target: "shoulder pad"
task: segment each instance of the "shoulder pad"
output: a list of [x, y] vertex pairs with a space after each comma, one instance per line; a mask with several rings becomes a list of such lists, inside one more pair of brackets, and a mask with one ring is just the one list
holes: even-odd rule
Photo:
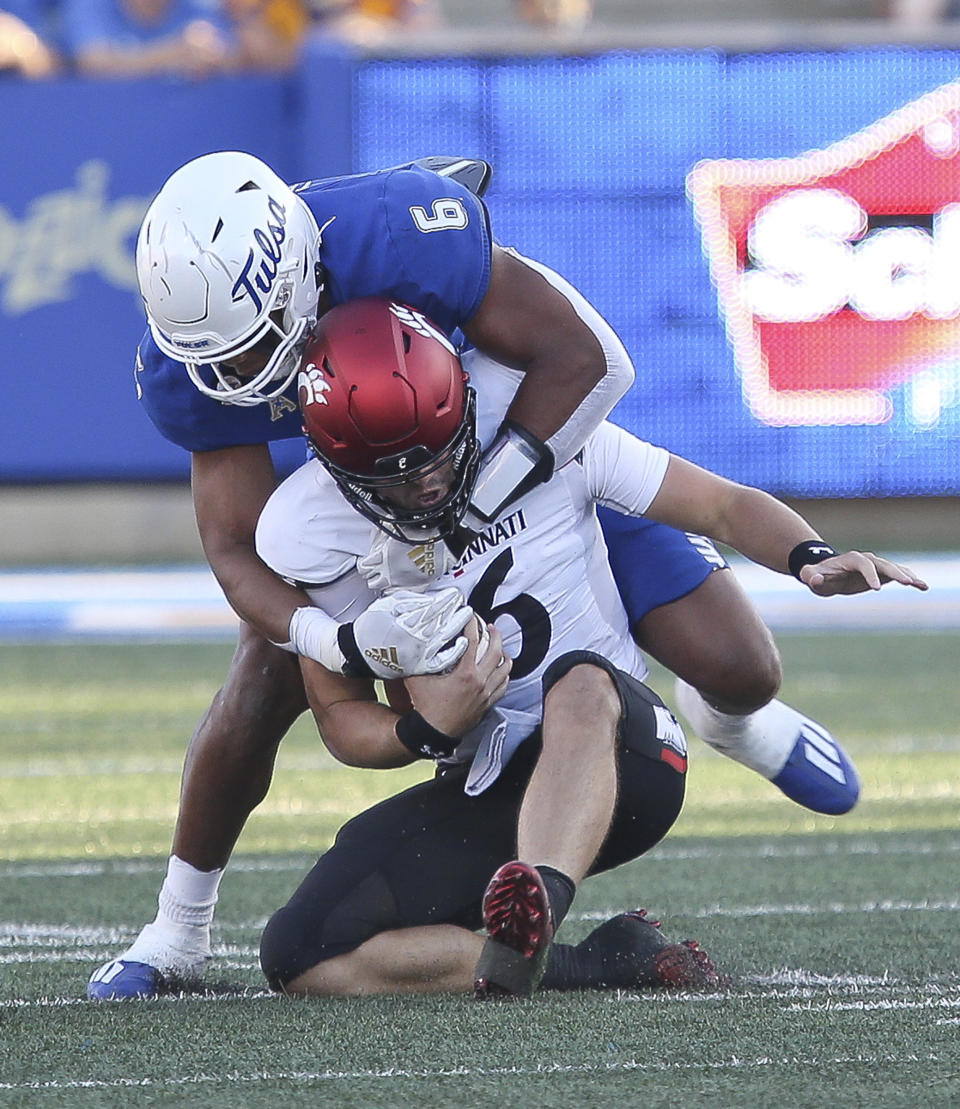
[[492, 176], [492, 166], [482, 159], [460, 158], [445, 156], [430, 156], [414, 160], [414, 164], [445, 177], [452, 178], [481, 198], [486, 191]]

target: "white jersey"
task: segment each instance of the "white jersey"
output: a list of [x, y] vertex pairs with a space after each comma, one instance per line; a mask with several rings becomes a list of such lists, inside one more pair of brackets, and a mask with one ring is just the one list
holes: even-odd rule
[[[507, 508], [503, 515], [474, 539], [454, 568], [436, 582], [437, 589], [455, 584], [478, 614], [497, 625], [514, 666], [506, 692], [493, 714], [458, 747], [457, 761], [474, 758], [467, 791], [478, 792], [491, 783], [521, 741], [540, 723], [542, 709], [542, 676], [552, 661], [572, 651], [587, 650], [603, 656], [619, 669], [642, 680], [649, 671], [629, 632], [628, 623], [609, 565], [595, 506], [598, 502], [630, 515], [643, 515], [660, 488], [670, 456], [665, 452], [606, 422], [595, 431], [578, 457]], [[356, 569], [356, 560], [367, 553], [376, 528], [348, 503], [319, 461], [311, 461], [290, 476], [269, 499], [258, 526], [257, 549], [264, 561], [283, 577], [304, 585], [314, 602], [340, 621], [352, 619], [374, 599]], [[462, 359], [478, 395], [478, 429], [483, 447], [489, 446], [522, 376], [473, 350]]]

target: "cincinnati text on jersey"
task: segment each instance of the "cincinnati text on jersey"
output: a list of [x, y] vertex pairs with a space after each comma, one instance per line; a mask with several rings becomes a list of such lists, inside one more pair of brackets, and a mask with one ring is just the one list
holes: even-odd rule
[[453, 571], [453, 577], [458, 577], [473, 558], [486, 552], [513, 538], [528, 526], [522, 510], [518, 510], [479, 534], [469, 545]]

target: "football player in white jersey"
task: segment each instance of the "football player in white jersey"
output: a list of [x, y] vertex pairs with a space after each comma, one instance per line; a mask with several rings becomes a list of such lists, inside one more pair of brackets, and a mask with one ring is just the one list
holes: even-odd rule
[[264, 561], [345, 626], [384, 592], [415, 585], [428, 597], [449, 596], [452, 609], [465, 601], [483, 623], [464, 632], [469, 648], [451, 671], [388, 684], [389, 706], [376, 700], [368, 661], [384, 665], [395, 649], [389, 634], [364, 655], [344, 640], [337, 649], [353, 658], [347, 671], [301, 658], [307, 695], [324, 741], [337, 757], [355, 766], [388, 767], [427, 757], [438, 761], [438, 776], [351, 820], [264, 933], [260, 960], [272, 986], [295, 993], [328, 994], [473, 989], [479, 998], [582, 986], [717, 985], [720, 976], [692, 941], [671, 945], [640, 913], [615, 916], [576, 948], [551, 943], [583, 877], [638, 857], [666, 834], [681, 806], [687, 749], [681, 727], [644, 681], [647, 666], [629, 634], [595, 513], [598, 503], [708, 535], [826, 595], [877, 589], [886, 581], [927, 588], [909, 569], [867, 553], [835, 554], [800, 516], [766, 493], [728, 481], [604, 423], [574, 460], [518, 498], [481, 533], [460, 533], [482, 449], [497, 436], [520, 376], [476, 350], [462, 358], [421, 313], [374, 297], [337, 307], [321, 320], [305, 354], [299, 385], [304, 427], [316, 456], [271, 496], [258, 524], [257, 550]]

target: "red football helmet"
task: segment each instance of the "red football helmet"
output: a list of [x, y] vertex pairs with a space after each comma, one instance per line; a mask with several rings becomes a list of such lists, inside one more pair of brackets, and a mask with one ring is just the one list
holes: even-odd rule
[[[452, 534], [466, 510], [479, 465], [475, 396], [455, 350], [444, 334], [416, 309], [381, 298], [363, 298], [334, 308], [320, 318], [304, 351], [298, 383], [304, 431], [313, 452], [326, 467], [353, 506], [394, 538], [413, 543]], [[419, 508], [399, 507], [388, 494], [426, 477], [450, 463], [450, 487], [438, 501]]]

